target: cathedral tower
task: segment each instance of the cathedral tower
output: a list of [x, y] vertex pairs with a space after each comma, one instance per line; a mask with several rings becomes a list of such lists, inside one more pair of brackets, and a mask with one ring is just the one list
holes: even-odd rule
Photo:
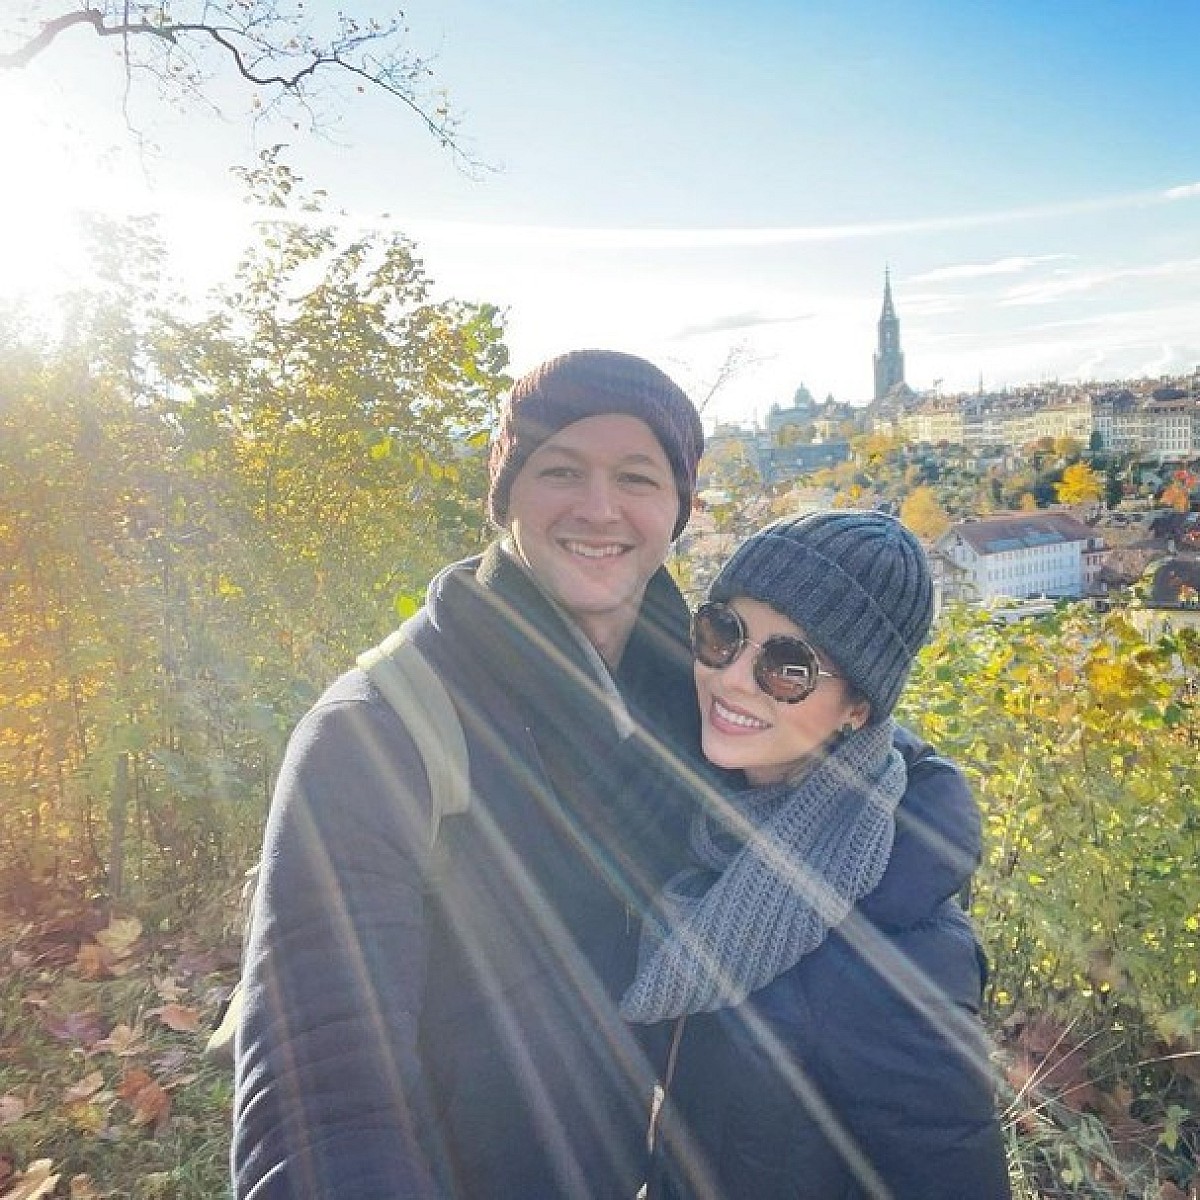
[[899, 323], [894, 308], [890, 284], [890, 269], [885, 268], [885, 284], [882, 313], [878, 323], [878, 348], [874, 356], [874, 399], [880, 400], [897, 385], [904, 383], [904, 358], [900, 348]]

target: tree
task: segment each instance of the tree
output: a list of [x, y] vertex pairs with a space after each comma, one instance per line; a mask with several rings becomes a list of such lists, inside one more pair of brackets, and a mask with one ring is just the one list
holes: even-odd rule
[[[985, 858], [976, 880], [972, 908], [994, 966], [987, 993], [995, 1015], [1048, 1012], [1099, 1036], [1140, 1073], [1155, 1056], [1143, 1052], [1135, 1030], [1150, 1027], [1195, 1049], [1195, 964], [1200, 956], [1200, 879], [1193, 867], [1198, 846], [1195, 813], [1200, 784], [1196, 695], [1189, 682], [1200, 670], [1200, 639], [1189, 629], [1148, 644], [1118, 611], [1099, 615], [1087, 604], [1064, 605], [1053, 616], [1002, 627], [991, 624], [988, 612], [948, 604], [918, 662], [898, 714], [966, 770], [982, 806]], [[1114, 1060], [1104, 1058], [1104, 1079], [1113, 1078]]]
[[902, 502], [899, 515], [902, 523], [920, 537], [930, 541], [935, 540], [949, 528], [951, 520], [931, 487], [927, 485], [922, 485], [913, 490]]
[[[399, 14], [387, 20], [361, 20], [340, 11], [330, 27], [322, 28], [298, 0], [178, 0], [169, 6], [158, 0], [91, 0], [78, 7], [30, 0], [23, 19], [0, 35], [0, 70], [20, 70], [48, 51], [72, 30], [85, 29], [117, 46], [125, 71], [125, 110], [141, 82], [147, 82], [168, 102], [184, 105], [198, 101], [216, 107], [210, 88], [219, 78], [233, 78], [250, 94], [251, 107], [260, 115], [276, 112], [296, 120], [301, 114], [313, 128], [322, 125], [330, 89], [345, 86], [384, 93], [406, 107], [440, 143], [467, 165], [479, 165], [461, 146], [456, 123], [443, 96], [430, 87], [430, 63], [406, 45], [408, 30]], [[34, 15], [38, 8], [49, 9], [50, 15]]]
[[183, 906], [241, 866], [261, 832], [261, 819], [285, 732], [323, 683], [410, 612], [434, 570], [479, 548], [483, 541], [484, 437], [505, 381], [506, 354], [495, 308], [429, 299], [430, 284], [411, 244], [398, 236], [372, 235], [344, 243], [270, 153], [246, 178], [259, 205], [303, 208], [261, 227], [233, 283], [204, 311], [121, 307], [154, 265], [153, 250], [133, 261], [141, 230], [112, 238], [121, 274], [72, 307], [67, 338], [39, 352], [0, 327], [0, 604], [0, 708], [13, 718], [0, 724], [0, 861], [29, 881], [70, 878], [91, 892]]
[[723, 391], [742, 373], [752, 369], [762, 361], [751, 349], [747, 343], [741, 342], [729, 348], [725, 356], [710, 378], [695, 383], [688, 391], [694, 397], [698, 411], [703, 414], [716, 397]]
[[712, 486], [733, 489], [749, 486], [761, 491], [761, 475], [754, 461], [752, 450], [745, 440], [737, 437], [713, 437], [706, 449], [699, 470], [700, 478], [707, 478]]
[[1067, 505], [1086, 505], [1098, 502], [1104, 493], [1104, 481], [1101, 475], [1085, 463], [1077, 462], [1065, 468], [1061, 480], [1055, 487], [1058, 502]]
[[868, 432], [854, 435], [849, 438], [852, 450], [857, 459], [869, 466], [876, 466], [882, 464], [891, 456], [896, 454], [903, 446], [903, 438], [892, 434]]
[[[276, 204], [281, 193], [311, 219], [264, 224], [219, 307], [207, 319], [174, 321], [163, 368], [187, 399], [175, 406], [174, 418], [187, 435], [193, 486], [218, 473], [226, 485], [221, 501], [204, 514], [217, 537], [231, 538], [241, 553], [226, 566], [256, 627], [274, 626], [289, 645], [305, 644], [312, 669], [319, 678], [389, 628], [397, 598], [411, 597], [444, 562], [477, 545], [483, 532], [478, 501], [484, 489], [482, 451], [470, 440], [490, 425], [506, 378], [499, 315], [492, 306], [429, 301], [430, 283], [412, 244], [400, 235], [370, 234], [346, 244], [297, 191], [298, 179], [268, 151], [257, 169], [243, 172], [252, 198], [265, 208]], [[302, 612], [291, 601], [299, 594], [308, 597]]]
[[1070, 461], [1078, 458], [1082, 451], [1082, 445], [1078, 439], [1068, 436], [1061, 436], [1053, 439], [1053, 450], [1060, 460]]
[[1188, 488], [1180, 480], [1174, 479], [1162, 490], [1156, 502], [1158, 506], [1185, 513], [1190, 510], [1190, 497]]
[[1124, 496], [1124, 483], [1120, 476], [1116, 463], [1110, 463], [1105, 473], [1105, 481], [1104, 502], [1107, 508], [1113, 509], [1120, 503]]

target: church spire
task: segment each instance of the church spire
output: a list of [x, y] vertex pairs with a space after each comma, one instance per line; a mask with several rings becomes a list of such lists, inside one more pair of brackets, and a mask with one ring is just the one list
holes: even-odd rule
[[899, 321], [894, 308], [890, 279], [890, 264], [885, 269], [885, 281], [882, 311], [878, 324], [878, 347], [874, 357], [875, 400], [881, 400], [896, 386], [904, 383], [904, 358], [900, 348]]
[[897, 321], [892, 296], [890, 281], [890, 265], [885, 265], [885, 281], [883, 305], [881, 317], [881, 321]]

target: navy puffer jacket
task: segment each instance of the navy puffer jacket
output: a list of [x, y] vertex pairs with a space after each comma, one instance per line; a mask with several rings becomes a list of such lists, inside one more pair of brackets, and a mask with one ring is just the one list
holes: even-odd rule
[[429, 855], [429, 792], [422, 761], [403, 721], [359, 670], [337, 681], [300, 723], [288, 746], [269, 820], [245, 972], [246, 1004], [238, 1034], [233, 1149], [234, 1194], [240, 1200], [541, 1200], [573, 1195], [632, 1200], [647, 1171], [646, 1116], [659, 1062], [618, 1017], [617, 1002], [632, 975], [643, 905], [678, 866], [687, 798], [644, 752], [642, 730], [677, 748], [694, 747], [697, 734], [685, 603], [665, 572], [655, 576], [615, 681], [640, 731], [623, 738], [609, 706], [580, 696], [571, 672], [591, 670], [566, 625], [506, 556], [494, 551], [435, 580], [414, 637], [454, 699], [468, 743], [472, 792], [470, 811], [443, 819], [434, 856]]
[[1010, 1194], [985, 1037], [978, 1015], [986, 965], [969, 921], [956, 899], [977, 864], [980, 847], [979, 813], [960, 771], [901, 729], [897, 740], [909, 764], [909, 785], [897, 811], [897, 836], [882, 882], [817, 949], [736, 1008], [686, 1017], [660, 1130], [651, 1200], [1007, 1200]]

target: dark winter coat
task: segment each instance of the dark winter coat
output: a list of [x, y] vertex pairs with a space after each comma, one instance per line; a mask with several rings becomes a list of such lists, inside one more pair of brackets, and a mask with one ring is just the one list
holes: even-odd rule
[[593, 670], [565, 623], [512, 561], [494, 549], [481, 560], [452, 568], [436, 580], [414, 637], [454, 698], [467, 738], [473, 794], [468, 812], [444, 818], [432, 857], [428, 851], [429, 794], [421, 760], [402, 721], [358, 670], [337, 681], [298, 725], [287, 751], [270, 817], [246, 971], [246, 1008], [238, 1039], [233, 1170], [238, 1200], [402, 1200], [413, 1197], [543, 1200], [564, 1196], [633, 1197], [646, 1171], [646, 1111], [658, 1063], [618, 1018], [615, 1005], [632, 975], [642, 907], [680, 862], [685, 806], [668, 765], [656, 762], [647, 729], [676, 749], [696, 745], [695, 711], [683, 600], [664, 571], [652, 583], [615, 680], [639, 729], [622, 739], [609, 706], [575, 681]]
[[820, 947], [736, 1008], [686, 1017], [663, 1121], [651, 1200], [854, 1200], [876, 1196], [905, 1200], [1001, 1200], [1010, 1196], [984, 1036], [977, 1017], [985, 971], [982, 952], [956, 897], [976, 865], [980, 844], [979, 812], [958, 769], [900, 730], [898, 742], [909, 761], [909, 784], [897, 812], [897, 836], [884, 878]]

